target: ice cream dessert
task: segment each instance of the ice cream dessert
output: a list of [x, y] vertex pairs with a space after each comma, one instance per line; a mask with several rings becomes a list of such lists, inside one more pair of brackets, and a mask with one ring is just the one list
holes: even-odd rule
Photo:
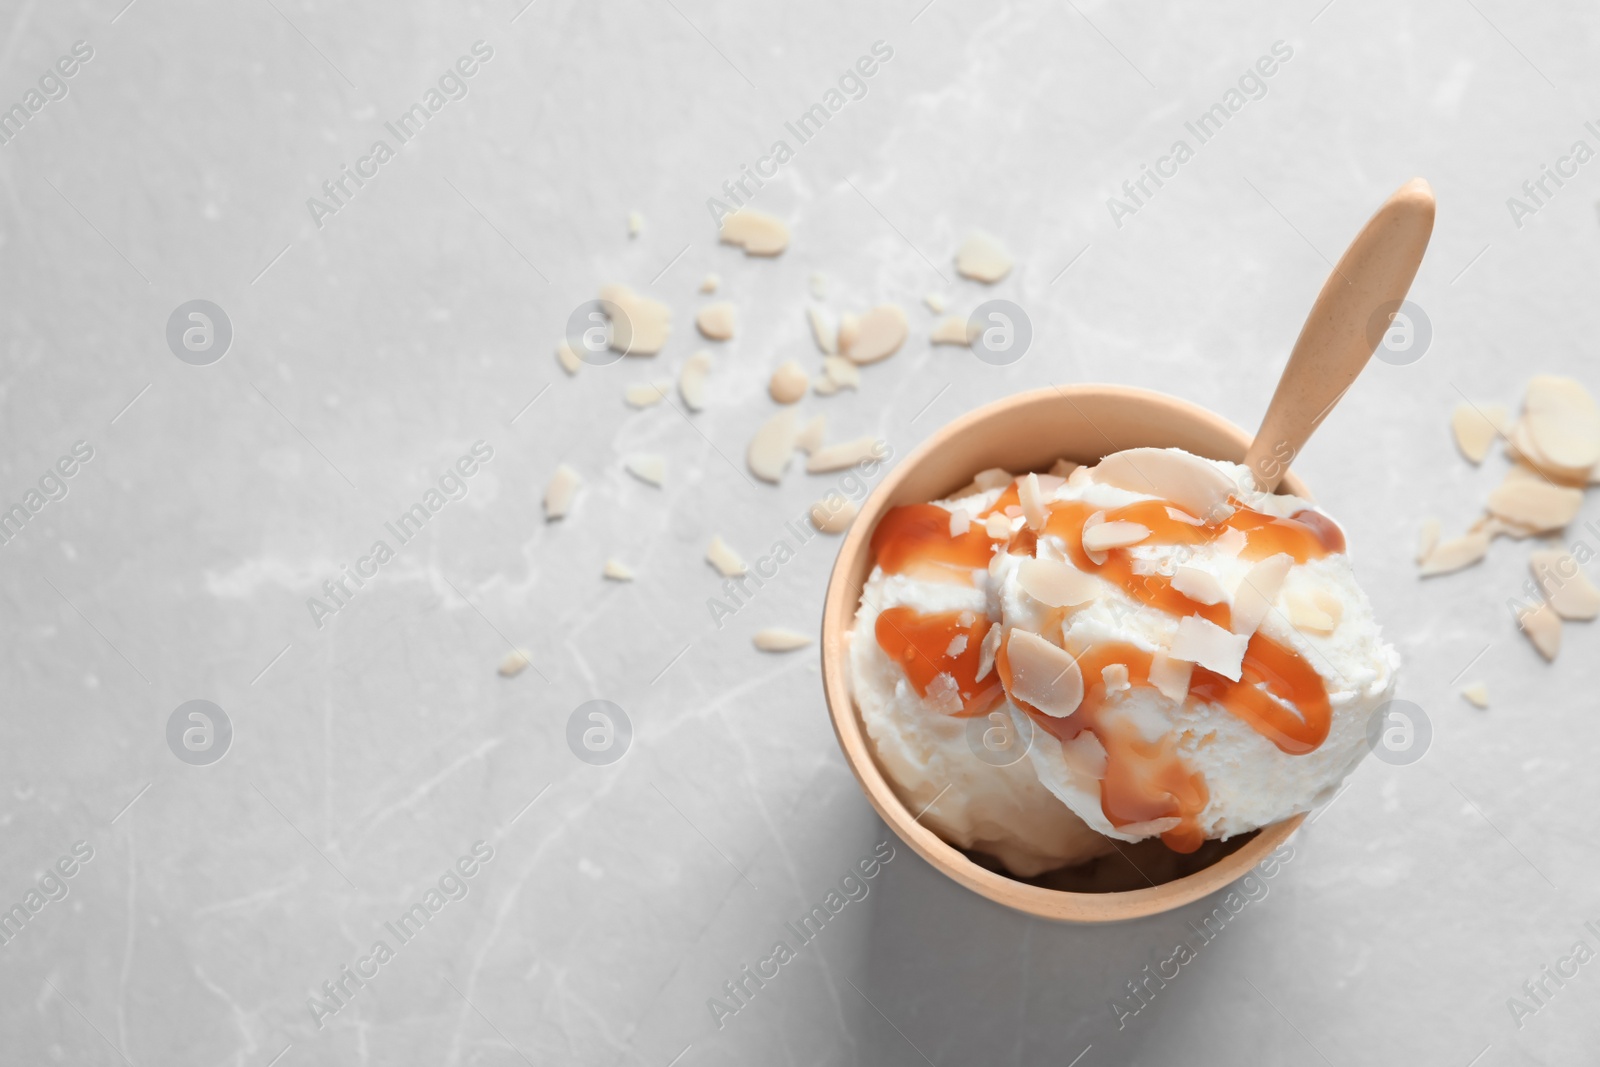
[[[1245, 467], [1169, 449], [1135, 449], [1110, 455], [1092, 469], [1059, 464], [1047, 475], [986, 471], [951, 499], [892, 508], [879, 520], [871, 541], [874, 566], [861, 598], [850, 647], [852, 692], [879, 761], [906, 805], [949, 843], [990, 856], [1024, 877], [1090, 859], [1126, 842], [1158, 837], [1176, 852], [1192, 852], [1208, 839], [1224, 840], [1310, 809], [1330, 796], [1368, 750], [1367, 721], [1393, 691], [1398, 665], [1353, 574], [1340, 526], [1304, 499], [1258, 491]], [[987, 758], [971, 720], [1009, 722], [1027, 752], [1011, 762]]]

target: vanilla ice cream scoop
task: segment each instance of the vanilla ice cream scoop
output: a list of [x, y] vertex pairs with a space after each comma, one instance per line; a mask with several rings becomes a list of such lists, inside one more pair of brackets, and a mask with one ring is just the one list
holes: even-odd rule
[[[958, 845], [992, 852], [1018, 874], [1083, 861], [1112, 844], [1158, 836], [1180, 853], [1281, 820], [1329, 798], [1367, 750], [1366, 721], [1393, 692], [1398, 663], [1353, 575], [1340, 527], [1303, 499], [1261, 492], [1244, 466], [1202, 459], [1176, 449], [1134, 449], [1064, 476], [987, 472], [955, 499], [892, 509], [873, 532], [874, 570], [864, 592], [851, 647], [856, 698], [885, 769], [903, 791], [930, 802], [939, 788], [951, 787], [924, 821]], [[1009, 714], [1017, 735], [1031, 738], [1025, 761], [999, 769], [984, 763], [962, 730], [965, 718]], [[1044, 833], [1037, 785], [1091, 833]], [[1012, 865], [1020, 853], [1032, 871]]]

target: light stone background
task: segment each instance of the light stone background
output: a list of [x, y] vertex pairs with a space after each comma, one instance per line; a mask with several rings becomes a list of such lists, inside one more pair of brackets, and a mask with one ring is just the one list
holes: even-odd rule
[[[0, 11], [0, 102], [10, 106], [78, 39], [95, 56], [0, 154], [1, 500], [12, 505], [79, 439], [95, 456], [0, 554], [5, 699], [0, 900], [9, 908], [78, 840], [95, 855], [0, 953], [0, 1059], [9, 1064], [685, 1064], [1569, 1064], [1592, 1061], [1600, 1034], [1600, 963], [1589, 963], [1518, 1030], [1506, 999], [1594, 933], [1598, 634], [1571, 624], [1561, 662], [1545, 666], [1513, 628], [1503, 604], [1525, 577], [1526, 546], [1501, 541], [1473, 572], [1421, 584], [1409, 556], [1424, 515], [1464, 528], [1504, 463], [1472, 469], [1453, 451], [1446, 418], [1460, 398], [1514, 403], [1534, 371], [1595, 379], [1598, 163], [1590, 163], [1519, 229], [1505, 202], [1599, 120], [1593, 9], [1474, 0], [1115, 5], [1102, 2], [741, 4], [722, 0], [444, 4], [268, 0], [8, 0]], [[1412, 295], [1432, 321], [1433, 346], [1411, 366], [1371, 365], [1297, 466], [1347, 528], [1357, 563], [1435, 737], [1416, 765], [1364, 764], [1269, 888], [1120, 1031], [1109, 1003], [1214, 903], [1111, 929], [1024, 920], [942, 879], [905, 847], [854, 902], [719, 1031], [706, 1004], [889, 834], [859, 793], [828, 727], [814, 650], [776, 657], [752, 649], [758, 627], [815, 627], [835, 542], [817, 537], [721, 630], [707, 616], [719, 579], [701, 559], [714, 532], [754, 559], [836, 479], [791, 470], [781, 487], [751, 484], [739, 464], [780, 360], [818, 364], [803, 325], [809, 274], [826, 272], [835, 311], [895, 300], [910, 309], [915, 338], [852, 393], [803, 401], [842, 437], [878, 433], [902, 456], [943, 422], [981, 403], [1051, 382], [1112, 381], [1171, 391], [1253, 426], [1330, 262], [1389, 190], [1419, 173], [1439, 192], [1438, 229]], [[793, 245], [773, 262], [717, 245], [704, 202], [775, 140], [878, 39], [895, 55], [754, 202], [793, 224]], [[674, 336], [660, 357], [563, 375], [551, 353], [571, 309], [616, 280], [673, 305]], [[305, 604], [478, 439], [495, 450], [469, 487], [319, 631]], [[480, 38], [494, 58], [346, 207], [315, 228], [305, 203]], [[495, 858], [323, 1028], [306, 1003], [481, 838]], [[1280, 39], [1294, 57], [1147, 205], [1115, 227], [1106, 203]], [[708, 410], [626, 409], [626, 382], [676, 376], [712, 269], [741, 313], [742, 336], [718, 347]], [[1032, 350], [1003, 369], [925, 342], [928, 291], [964, 314], [986, 295], [1015, 300], [1032, 319]], [[167, 316], [194, 297], [222, 305], [236, 336], [220, 363], [189, 367], [167, 351]], [[236, 736], [220, 763], [188, 767], [166, 747], [168, 715], [196, 697], [224, 707]], [[600, 697], [624, 707], [636, 733], [620, 763], [587, 766], [564, 741], [572, 709]], [[1018, 264], [992, 291], [956, 277], [950, 254], [973, 226], [1002, 237]], [[538, 497], [561, 460], [586, 477], [573, 514], [547, 526]], [[638, 451], [667, 457], [664, 490], [632, 480], [620, 463]], [[534, 668], [509, 681], [494, 671], [509, 641], [532, 649]], [[600, 580], [610, 554], [638, 570], [632, 585]], [[1479, 712], [1456, 691], [1481, 678], [1495, 701]]]

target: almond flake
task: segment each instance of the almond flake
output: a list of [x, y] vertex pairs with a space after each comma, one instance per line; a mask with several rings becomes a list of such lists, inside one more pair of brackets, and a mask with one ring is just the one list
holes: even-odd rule
[[1528, 432], [1531, 445], [1543, 457], [1559, 468], [1588, 470], [1600, 459], [1600, 409], [1583, 386], [1570, 378], [1542, 375], [1530, 379], [1525, 397], [1522, 421]]
[[1048, 517], [1038, 476], [1030, 472], [1019, 481], [1019, 495], [1026, 525], [1029, 529], [1037, 532], [1043, 528]]
[[621, 318], [612, 320], [610, 348], [628, 355], [645, 356], [655, 355], [664, 345], [670, 332], [671, 310], [667, 304], [636, 294], [625, 285], [613, 284], [602, 287], [599, 294], [600, 299], [612, 303], [622, 312]]
[[1536, 608], [1520, 610], [1517, 614], [1520, 626], [1536, 649], [1548, 661], [1553, 661], [1559, 653], [1561, 642], [1561, 619], [1547, 603], [1540, 603]]
[[990, 626], [980, 644], [979, 653], [979, 668], [975, 676], [975, 681], [980, 681], [988, 675], [993, 668], [995, 658], [1003, 633], [1003, 629], [997, 622]]
[[663, 456], [655, 455], [642, 455], [630, 458], [625, 463], [626, 469], [637, 478], [649, 484], [659, 487], [663, 484], [666, 470], [666, 462]]
[[1108, 693], [1119, 692], [1131, 688], [1128, 666], [1124, 664], [1117, 663], [1104, 666], [1101, 672], [1103, 685]]
[[1215, 672], [1233, 681], [1238, 681], [1241, 676], [1242, 659], [1249, 641], [1249, 635], [1232, 633], [1199, 616], [1189, 616], [1180, 620], [1169, 653], [1173, 657], [1192, 662]]
[[721, 281], [720, 276], [713, 272], [706, 275], [700, 284], [699, 291], [705, 294], [710, 294], [716, 292], [720, 285]]
[[811, 331], [816, 344], [825, 356], [834, 356], [838, 354], [837, 328], [825, 311], [815, 306], [807, 307], [807, 315]]
[[984, 519], [985, 530], [988, 537], [994, 540], [1008, 540], [1012, 533], [1010, 520], [1002, 514], [992, 513]]
[[1082, 545], [1086, 553], [1103, 552], [1111, 549], [1128, 547], [1140, 543], [1150, 536], [1150, 529], [1140, 524], [1126, 521], [1102, 522], [1091, 529], [1084, 529]]
[[1541, 474], [1548, 479], [1568, 486], [1581, 487], [1587, 484], [1592, 468], [1568, 467], [1560, 465], [1543, 454], [1535, 443], [1526, 415], [1510, 428], [1507, 434], [1508, 442], [1508, 451], [1516, 462], [1533, 472]]
[[838, 354], [845, 354], [859, 335], [860, 318], [851, 314], [844, 314], [839, 320], [836, 332], [836, 345]]
[[930, 342], [935, 345], [945, 345], [968, 346], [970, 342], [967, 321], [958, 316], [952, 315], [940, 319], [933, 327], [930, 334]]
[[769, 393], [773, 400], [780, 404], [793, 404], [804, 396], [810, 385], [808, 376], [797, 360], [788, 360], [775, 369], [769, 381]]
[[909, 326], [905, 312], [897, 305], [879, 305], [854, 321], [854, 327], [847, 339], [843, 324], [840, 331], [839, 342], [840, 353], [858, 364], [870, 364], [892, 356], [902, 345], [908, 336]]
[[561, 518], [567, 514], [578, 488], [582, 481], [581, 476], [569, 466], [562, 464], [557, 467], [546, 488], [544, 499], [544, 505], [547, 521]]
[[1006, 649], [1011, 678], [1009, 695], [1030, 705], [1047, 715], [1061, 719], [1072, 714], [1082, 702], [1084, 686], [1083, 676], [1075, 659], [1063, 649], [1028, 631], [1013, 628], [1006, 639]]
[[1489, 694], [1486, 684], [1482, 682], [1475, 682], [1462, 687], [1460, 693], [1468, 702], [1481, 709], [1487, 709], [1489, 702]]
[[686, 359], [680, 371], [678, 389], [686, 407], [693, 411], [701, 411], [705, 405], [705, 383], [712, 366], [712, 357], [709, 350], [701, 350], [694, 353]]
[[1215, 605], [1228, 599], [1227, 591], [1212, 573], [1196, 567], [1184, 565], [1177, 567], [1171, 582], [1172, 587], [1189, 599], [1204, 605]]
[[1421, 563], [1431, 554], [1438, 545], [1440, 534], [1440, 523], [1438, 519], [1430, 517], [1424, 520], [1419, 531], [1416, 558], [1416, 562]]
[[578, 372], [582, 362], [567, 342], [563, 340], [558, 345], [556, 356], [560, 364], [567, 374], [574, 375]]
[[1110, 454], [1091, 470], [1090, 477], [1096, 482], [1163, 499], [1202, 519], [1208, 525], [1216, 525], [1230, 517], [1235, 509], [1227, 502], [1237, 489], [1230, 477], [1208, 461], [1176, 449], [1136, 448]]
[[743, 248], [747, 255], [760, 256], [776, 256], [785, 250], [789, 241], [789, 229], [780, 219], [744, 207], [731, 213], [722, 219], [719, 237], [720, 242], [736, 245]]
[[610, 580], [619, 581], [632, 581], [635, 575], [631, 568], [614, 558], [608, 558], [604, 564], [603, 577]]
[[1091, 530], [1105, 522], [1105, 510], [1099, 510], [1088, 516], [1080, 530], [1080, 547], [1083, 547], [1085, 554], [1097, 567], [1106, 563], [1107, 555], [1106, 551], [1093, 549], [1083, 544], [1083, 540]]
[[979, 471], [973, 478], [973, 483], [981, 492], [1009, 486], [1015, 479], [1011, 473], [1001, 468], [996, 467]]
[[1186, 700], [1195, 663], [1172, 657], [1166, 650], [1158, 649], [1153, 653], [1149, 674], [1150, 683], [1166, 698], [1180, 704]]
[[521, 673], [531, 662], [531, 658], [527, 650], [515, 649], [505, 654], [498, 667], [498, 674], [503, 677], [513, 677]]
[[793, 409], [785, 408], [767, 420], [758, 430], [747, 448], [747, 463], [751, 471], [764, 481], [778, 483], [793, 454], [798, 436], [797, 418]]
[[826, 416], [819, 414], [810, 419], [799, 431], [796, 438], [796, 447], [809, 454], [821, 447], [825, 439], [826, 431]]
[[831, 396], [838, 392], [838, 386], [824, 374], [812, 380], [811, 385], [812, 391], [818, 396]]
[[1004, 277], [1012, 269], [1012, 260], [1005, 248], [994, 238], [980, 232], [975, 232], [964, 241], [957, 255], [957, 269], [963, 276], [986, 283], [993, 283]]
[[1464, 403], [1457, 406], [1452, 413], [1451, 425], [1456, 445], [1465, 457], [1474, 464], [1480, 463], [1486, 456], [1495, 438], [1502, 432], [1506, 422], [1507, 413], [1504, 405], [1474, 405], [1470, 403]]
[[1284, 597], [1290, 624], [1300, 630], [1325, 635], [1333, 633], [1337, 626], [1338, 619], [1311, 596], [1300, 592], [1291, 592]]
[[859, 367], [848, 360], [837, 356], [828, 356], [823, 359], [824, 371], [827, 379], [836, 388], [859, 388], [861, 379]]
[[641, 409], [649, 407], [661, 401], [670, 387], [670, 382], [638, 382], [629, 385], [625, 391], [625, 401], [630, 406]]
[[757, 631], [753, 636], [753, 643], [757, 649], [768, 652], [788, 652], [808, 646], [812, 643], [812, 638], [806, 634], [783, 628], [768, 628]]
[[943, 312], [945, 306], [945, 302], [942, 295], [934, 293], [929, 293], [924, 296], [924, 302], [929, 309], [936, 314]]
[[707, 549], [706, 560], [724, 577], [737, 577], [747, 573], [748, 567], [741, 557], [718, 536], [714, 536]]
[[1095, 578], [1078, 570], [1067, 563], [1047, 559], [1025, 558], [1018, 564], [1017, 579], [1021, 591], [1034, 600], [1051, 608], [1072, 608], [1094, 601], [1100, 595], [1101, 586]]
[[862, 437], [855, 440], [822, 447], [811, 452], [806, 464], [806, 472], [811, 473], [821, 473], [844, 469], [878, 457], [881, 448], [878, 440], [871, 437]]
[[1561, 529], [1575, 517], [1582, 503], [1583, 490], [1553, 485], [1534, 474], [1529, 474], [1514, 466], [1508, 469], [1505, 480], [1491, 492], [1488, 502], [1489, 510], [1497, 516], [1542, 532]]
[[956, 635], [947, 646], [945, 653], [947, 657], [954, 658], [961, 655], [966, 651], [969, 639], [965, 633]]
[[1246, 637], [1254, 634], [1275, 603], [1284, 581], [1293, 563], [1292, 556], [1280, 553], [1259, 561], [1247, 572], [1232, 597], [1230, 629], [1236, 634]]
[[813, 526], [821, 532], [831, 534], [843, 533], [858, 514], [858, 506], [838, 493], [833, 493], [812, 506], [809, 513]]
[[1483, 559], [1487, 553], [1491, 536], [1484, 530], [1469, 532], [1459, 537], [1440, 542], [1422, 563], [1419, 572], [1421, 577], [1425, 577], [1454, 572], [1476, 563]]
[[706, 338], [718, 341], [725, 341], [734, 337], [736, 326], [736, 316], [734, 304], [725, 301], [708, 305], [700, 310], [696, 317], [697, 328]]
[[967, 532], [970, 527], [972, 519], [968, 512], [963, 508], [956, 508], [950, 514], [949, 531], [950, 537], [954, 538], [962, 536]]
[[1600, 616], [1600, 593], [1570, 554], [1560, 549], [1534, 550], [1530, 556], [1530, 567], [1536, 583], [1552, 609], [1564, 619], [1589, 620]]

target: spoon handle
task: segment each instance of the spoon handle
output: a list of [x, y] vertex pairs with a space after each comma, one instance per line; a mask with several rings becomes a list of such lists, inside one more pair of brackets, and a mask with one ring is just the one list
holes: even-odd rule
[[1408, 292], [1431, 237], [1436, 203], [1430, 184], [1417, 177], [1394, 192], [1358, 233], [1324, 284], [1308, 316], [1245, 461], [1261, 489], [1273, 492], [1309, 437], [1364, 368], [1389, 325], [1390, 318]]

